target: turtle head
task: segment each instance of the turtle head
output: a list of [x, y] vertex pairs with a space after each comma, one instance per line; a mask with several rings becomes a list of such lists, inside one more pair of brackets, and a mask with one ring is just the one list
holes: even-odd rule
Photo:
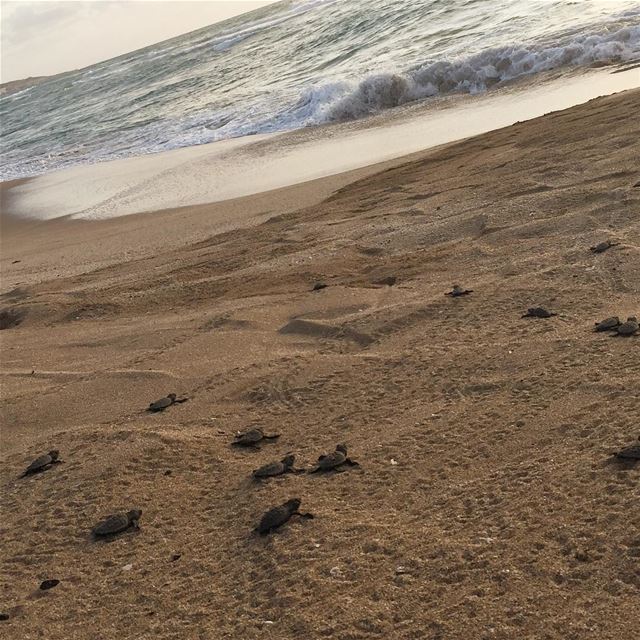
[[638, 320], [636, 316], [632, 316], [627, 318], [627, 322], [638, 322]]
[[142, 514], [142, 510], [138, 509], [132, 509], [134, 510], [130, 510], [127, 514], [129, 521], [133, 523], [138, 521], [140, 518]]
[[175, 393], [169, 393], [168, 395], [167, 393], [167, 398], [170, 398], [171, 400], [175, 400], [177, 396], [176, 395]]
[[292, 467], [295, 461], [295, 457], [293, 454], [289, 453], [281, 460], [282, 464], [286, 466], [287, 467]]
[[301, 499], [297, 498], [295, 498], [287, 501], [283, 506], [287, 508], [288, 509], [290, 513], [292, 513], [296, 512], [299, 508], [301, 504]]
[[57, 460], [59, 456], [59, 451], [57, 450], [52, 450], [48, 452], [48, 454], [53, 461]]
[[345, 455], [347, 454], [347, 446], [344, 444], [338, 444], [336, 447], [336, 451], [340, 451], [341, 452]]

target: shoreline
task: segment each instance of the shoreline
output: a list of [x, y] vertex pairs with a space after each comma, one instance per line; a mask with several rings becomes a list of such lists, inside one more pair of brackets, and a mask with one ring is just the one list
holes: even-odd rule
[[[51, 277], [76, 273], [89, 268], [105, 268], [123, 259], [151, 257], [175, 238], [178, 246], [184, 246], [201, 238], [203, 233], [211, 237], [262, 223], [272, 217], [297, 211], [303, 202], [308, 206], [319, 204], [334, 193], [361, 179], [421, 160], [477, 137], [470, 136], [348, 171], [270, 190], [220, 201], [174, 207], [94, 220], [76, 219], [69, 215], [46, 220], [7, 213], [13, 189], [32, 184], [37, 178], [23, 178], [0, 183], [0, 216], [3, 277], [2, 292]], [[492, 130], [479, 136], [497, 134], [511, 128], [541, 121], [553, 114], [546, 114], [517, 124]], [[597, 101], [629, 95], [640, 96], [640, 88], [594, 99]], [[29, 260], [29, 269], [23, 262], [25, 255]], [[566, 110], [587, 106], [588, 102]], [[14, 260], [20, 260], [17, 267], [12, 264]]]
[[0, 183], [3, 199], [3, 210], [19, 216], [43, 219], [70, 216], [93, 220], [230, 200], [339, 174], [407, 156], [582, 103], [595, 97], [638, 88], [638, 78], [627, 70], [614, 74], [600, 70], [578, 76], [543, 81], [526, 87], [516, 84], [496, 94], [440, 100], [436, 108], [418, 104], [360, 121], [281, 133], [244, 137], [117, 160], [69, 168], [28, 178], [20, 184]]

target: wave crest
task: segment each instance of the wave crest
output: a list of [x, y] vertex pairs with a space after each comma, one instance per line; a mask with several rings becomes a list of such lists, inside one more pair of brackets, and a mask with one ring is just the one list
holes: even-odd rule
[[497, 84], [530, 75], [571, 66], [588, 66], [629, 61], [640, 56], [640, 26], [622, 28], [610, 33], [600, 34], [584, 34], [567, 43], [532, 46], [514, 45], [488, 49], [465, 59], [432, 61], [405, 73], [380, 73], [369, 76], [357, 83], [342, 82], [314, 87], [306, 91], [301, 103], [315, 106], [315, 112], [304, 114], [310, 120], [304, 124], [345, 121], [361, 118], [383, 110], [428, 97], [458, 93], [480, 93]]

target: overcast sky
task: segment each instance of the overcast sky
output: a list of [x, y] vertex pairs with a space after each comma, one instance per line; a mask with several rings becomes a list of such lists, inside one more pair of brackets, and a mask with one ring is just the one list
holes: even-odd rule
[[164, 0], [1, 0], [0, 13], [1, 81], [5, 82], [30, 76], [47, 75], [83, 67], [169, 38], [271, 3], [276, 0]]

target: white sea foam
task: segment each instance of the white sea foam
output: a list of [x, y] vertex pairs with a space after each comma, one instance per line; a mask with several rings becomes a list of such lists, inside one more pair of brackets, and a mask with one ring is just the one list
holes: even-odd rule
[[253, 13], [42, 83], [18, 93], [0, 96], [0, 117], [2, 123], [0, 179], [18, 178], [73, 165], [145, 154], [259, 133], [270, 133], [362, 118], [412, 102], [456, 93], [477, 94], [510, 81], [554, 70], [579, 69], [640, 59], [640, 0], [580, 0], [508, 0], [498, 3], [463, 0], [296, 0], [279, 2]]
[[406, 73], [389, 73], [369, 75], [357, 83], [331, 83], [309, 89], [302, 98], [300, 111], [306, 124], [357, 119], [376, 112], [428, 97], [456, 93], [480, 93], [499, 83], [559, 68], [574, 66], [589, 66], [599, 63], [607, 64], [632, 60], [640, 56], [640, 26], [622, 28], [612, 33], [583, 33], [566, 43], [541, 46], [513, 45], [489, 49], [468, 58], [430, 62]]

